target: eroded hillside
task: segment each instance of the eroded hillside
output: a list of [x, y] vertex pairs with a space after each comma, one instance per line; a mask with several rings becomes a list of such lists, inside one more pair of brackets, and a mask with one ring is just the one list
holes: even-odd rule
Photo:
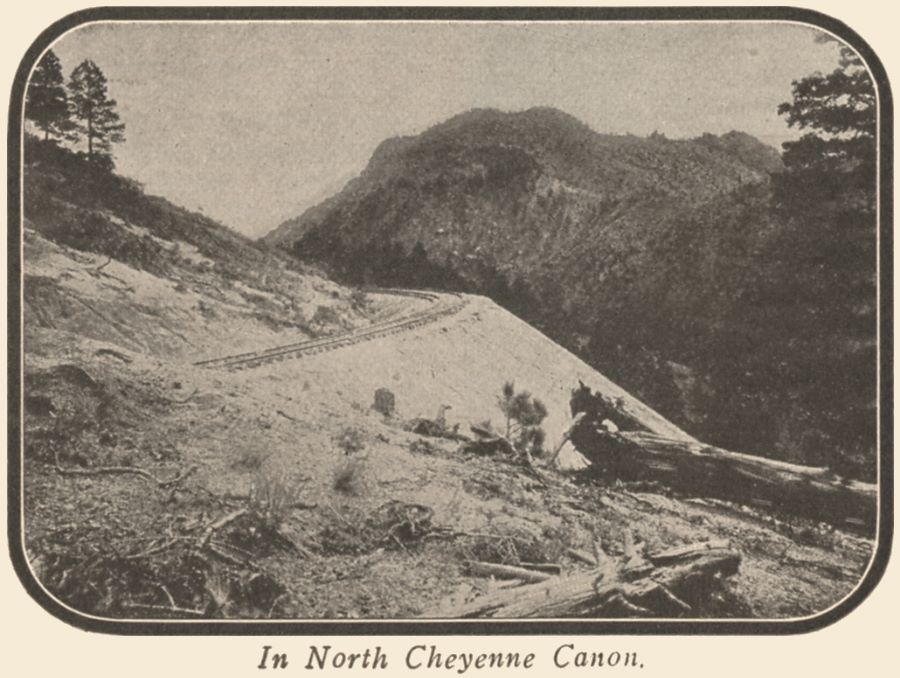
[[68, 334], [114, 343], [132, 351], [186, 361], [197, 360], [222, 352], [300, 337], [315, 337], [366, 325], [379, 309], [370, 305], [364, 293], [335, 284], [316, 270], [266, 250], [200, 214], [188, 212], [160, 198], [146, 195], [136, 183], [105, 171], [94, 169], [78, 156], [32, 139], [27, 150], [30, 161], [25, 167], [24, 275], [25, 329], [31, 355], [42, 353], [44, 340], [66, 342]]

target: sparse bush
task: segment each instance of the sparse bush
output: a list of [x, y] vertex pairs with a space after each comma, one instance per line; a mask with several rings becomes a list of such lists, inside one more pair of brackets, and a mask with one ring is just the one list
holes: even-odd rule
[[351, 455], [361, 451], [365, 448], [365, 434], [361, 429], [351, 426], [346, 426], [335, 436], [334, 441], [338, 448], [342, 450], [345, 455]]
[[276, 530], [282, 525], [289, 515], [291, 510], [300, 500], [302, 492], [302, 483], [295, 478], [282, 473], [269, 471], [258, 473], [251, 488], [249, 503], [251, 507], [266, 524]]
[[337, 491], [344, 494], [358, 496], [364, 494], [368, 484], [368, 460], [366, 456], [361, 456], [349, 456], [335, 469], [332, 486]]
[[516, 540], [508, 535], [497, 535], [496, 537], [490, 536], [484, 536], [472, 537], [460, 540], [459, 553], [463, 560], [470, 561], [479, 561], [511, 565], [518, 565], [521, 561], [516, 544]]
[[312, 324], [325, 325], [339, 325], [341, 320], [337, 311], [331, 306], [318, 305], [314, 314], [311, 320]]
[[506, 382], [503, 386], [497, 403], [505, 417], [505, 436], [515, 447], [517, 451], [540, 455], [545, 438], [545, 434], [540, 425], [547, 415], [547, 410], [543, 402], [534, 397], [527, 391], [516, 392], [514, 382]]
[[421, 439], [419, 440], [415, 440], [410, 443], [409, 448], [411, 452], [429, 455], [439, 454], [443, 451], [428, 440]]
[[423, 505], [391, 500], [372, 510], [348, 507], [342, 507], [341, 519], [325, 526], [318, 534], [316, 539], [325, 554], [350, 554], [355, 555], [371, 552], [377, 548], [407, 550], [422, 542], [435, 529], [432, 521], [434, 513], [430, 507]]
[[252, 471], [256, 471], [260, 469], [268, 456], [256, 448], [242, 448], [235, 456], [231, 463], [231, 468]]
[[539, 536], [519, 529], [495, 536], [474, 536], [461, 541], [459, 552], [464, 560], [476, 560], [511, 565], [518, 565], [522, 563], [548, 563], [559, 562], [570, 544], [571, 536], [565, 528], [560, 532], [550, 528], [544, 528]]
[[359, 311], [367, 309], [369, 302], [369, 297], [363, 290], [356, 288], [351, 291], [349, 299], [352, 309]]
[[213, 307], [209, 305], [202, 300], [198, 300], [196, 307], [200, 313], [204, 318], [214, 318], [218, 317], [218, 315]]

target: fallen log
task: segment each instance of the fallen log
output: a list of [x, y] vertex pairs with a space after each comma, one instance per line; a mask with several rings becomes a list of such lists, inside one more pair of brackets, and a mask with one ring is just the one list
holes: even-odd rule
[[656, 481], [676, 491], [696, 496], [716, 498], [743, 504], [761, 506], [776, 512], [808, 518], [871, 534], [874, 530], [877, 508], [877, 489], [875, 485], [839, 477], [827, 468], [809, 467], [757, 456], [729, 451], [711, 446], [668, 439], [646, 432], [609, 433], [590, 426], [581, 426], [572, 434], [572, 441], [578, 451], [589, 460], [597, 472], [625, 481]]
[[737, 572], [741, 557], [739, 553], [731, 550], [711, 548], [702, 550], [686, 562], [654, 568], [635, 577], [622, 570], [616, 575], [599, 578], [596, 571], [550, 578], [543, 582], [521, 586], [511, 590], [501, 589], [451, 609], [443, 608], [424, 616], [463, 618], [550, 618], [677, 617], [696, 612], [722, 582], [722, 578]]
[[528, 582], [541, 582], [548, 579], [553, 575], [543, 572], [514, 566], [478, 561], [467, 561], [467, 567], [470, 573], [477, 576], [489, 576], [504, 579], [518, 579]]
[[723, 539], [704, 542], [675, 547], [661, 551], [647, 554], [646, 558], [654, 565], [658, 566], [663, 565], [669, 565], [693, 559], [700, 553], [715, 549], [727, 549], [730, 541]]

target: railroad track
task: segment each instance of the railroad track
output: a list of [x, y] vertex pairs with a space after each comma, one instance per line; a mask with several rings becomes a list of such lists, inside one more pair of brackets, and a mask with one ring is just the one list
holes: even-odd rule
[[307, 340], [275, 347], [194, 362], [195, 366], [236, 370], [255, 368], [263, 365], [320, 353], [387, 336], [426, 325], [458, 312], [467, 304], [467, 300], [458, 294], [450, 293], [442, 294], [413, 290], [379, 288], [366, 290], [370, 292], [425, 299], [437, 305], [449, 298], [455, 298], [454, 303], [444, 304], [435, 309], [381, 322], [359, 330], [336, 336]]

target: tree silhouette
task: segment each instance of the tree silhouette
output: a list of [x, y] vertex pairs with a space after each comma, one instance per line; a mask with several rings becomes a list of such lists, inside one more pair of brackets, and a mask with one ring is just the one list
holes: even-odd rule
[[797, 141], [784, 143], [785, 172], [773, 180], [776, 210], [786, 225], [762, 254], [770, 263], [768, 275], [755, 292], [768, 316], [755, 319], [759, 326], [775, 328], [759, 353], [760, 363], [746, 370], [764, 376], [775, 390], [795, 394], [793, 421], [803, 421], [810, 449], [804, 452], [806, 463], [826, 464], [842, 473], [858, 475], [861, 468], [874, 465], [877, 337], [876, 268], [876, 90], [862, 60], [846, 46], [840, 46], [838, 67], [829, 74], [814, 74], [793, 82], [793, 100], [778, 107], [789, 125], [810, 131]]
[[25, 103], [25, 117], [34, 122], [37, 127], [44, 132], [45, 140], [52, 136], [63, 137], [71, 128], [67, 98], [61, 64], [53, 50], [48, 50], [38, 63], [33, 72], [27, 89]]
[[[868, 72], [860, 57], [847, 46], [841, 45], [838, 68], [826, 75], [817, 73], [793, 82], [792, 87], [793, 101], [780, 104], [778, 112], [786, 117], [789, 126], [812, 130], [798, 140], [783, 144], [785, 165], [790, 169], [814, 169], [844, 173], [862, 173], [861, 181], [871, 180], [875, 156], [876, 118], [875, 112], [876, 102], [875, 90]], [[825, 36], [818, 40], [822, 42], [833, 41], [831, 37]]]
[[86, 59], [73, 70], [68, 85], [70, 106], [74, 119], [75, 139], [79, 140], [83, 138], [87, 143], [89, 160], [94, 160], [96, 156], [110, 157], [112, 143], [124, 142], [124, 125], [115, 109], [116, 101], [108, 97], [107, 86], [107, 79], [101, 70], [92, 60]]

